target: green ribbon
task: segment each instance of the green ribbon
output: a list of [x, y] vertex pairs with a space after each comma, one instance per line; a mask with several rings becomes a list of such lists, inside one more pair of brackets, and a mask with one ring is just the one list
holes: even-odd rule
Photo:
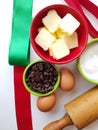
[[31, 21], [32, 21], [32, 6], [33, 0], [14, 0], [13, 10], [12, 27], [12, 34], [10, 43], [9, 52], [9, 63], [10, 65], [14, 65], [18, 66], [27, 65], [29, 63], [30, 47], [29, 33]]

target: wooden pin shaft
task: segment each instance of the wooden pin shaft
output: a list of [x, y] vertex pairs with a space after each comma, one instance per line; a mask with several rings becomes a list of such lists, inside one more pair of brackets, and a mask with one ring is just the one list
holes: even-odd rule
[[43, 130], [62, 130], [65, 126], [72, 125], [72, 122], [69, 116], [67, 115], [69, 114], [65, 114], [62, 118], [56, 121], [52, 122], [46, 126]]

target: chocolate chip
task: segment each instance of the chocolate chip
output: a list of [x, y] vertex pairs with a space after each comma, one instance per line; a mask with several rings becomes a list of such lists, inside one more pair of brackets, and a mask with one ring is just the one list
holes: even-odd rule
[[26, 82], [27, 84], [30, 88], [32, 90], [37, 91], [35, 92], [45, 93], [50, 91], [53, 90], [55, 82], [56, 82], [58, 74], [56, 70], [50, 63], [43, 62], [39, 62], [30, 67], [28, 71], [27, 70], [26, 78]]

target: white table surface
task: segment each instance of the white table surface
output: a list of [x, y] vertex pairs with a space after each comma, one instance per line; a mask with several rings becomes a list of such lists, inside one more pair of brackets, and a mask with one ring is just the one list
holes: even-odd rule
[[[11, 34], [12, 18], [13, 4], [13, 0], [0, 0], [0, 130], [17, 130], [16, 118], [15, 115], [14, 96], [13, 76], [13, 66], [10, 66], [8, 63], [8, 52]], [[33, 121], [33, 129], [36, 130], [42, 130], [43, 126], [44, 126], [51, 121], [57, 120], [65, 114], [64, 104], [65, 104], [73, 99], [79, 95], [83, 93], [93, 87], [95, 85], [88, 82], [82, 78], [77, 70], [76, 61], [73, 61], [73, 62], [59, 66], [57, 67], [65, 66], [68, 68], [75, 74], [76, 82], [75, 88], [71, 91], [69, 92], [65, 92], [60, 89], [59, 88], [56, 92], [57, 100], [55, 107], [49, 112], [44, 113], [39, 111], [36, 106], [36, 101], [37, 97], [32, 95], [31, 96], [31, 106]], [[63, 4], [67, 4], [62, 0], [34, 0], [32, 17], [33, 16], [42, 8], [46, 6], [52, 4], [56, 4], [58, 3]], [[85, 8], [84, 10], [88, 18], [90, 18], [90, 19], [93, 24], [97, 29], [98, 31], [98, 19], [97, 19], [90, 14]], [[98, 130], [98, 120], [97, 120], [82, 130]], [[31, 61], [34, 60], [39, 59], [39, 58], [35, 53], [31, 47]], [[66, 130], [77, 130], [75, 126], [70, 126], [66, 128], [63, 129]], [[98, 5], [98, 0], [91, 0], [97, 5]], [[93, 38], [91, 38], [90, 35], [88, 41]]]

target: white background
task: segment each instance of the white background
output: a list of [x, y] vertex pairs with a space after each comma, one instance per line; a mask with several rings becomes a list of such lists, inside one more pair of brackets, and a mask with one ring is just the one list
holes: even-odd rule
[[[8, 63], [8, 52], [11, 35], [12, 18], [13, 4], [13, 0], [0, 0], [0, 130], [17, 130], [16, 119], [15, 115], [14, 96], [13, 76], [13, 66], [10, 66]], [[70, 92], [65, 92], [60, 89], [59, 88], [56, 92], [57, 100], [55, 107], [49, 112], [45, 113], [39, 111], [36, 106], [36, 101], [37, 97], [32, 95], [31, 96], [31, 106], [33, 122], [32, 122], [34, 130], [42, 130], [42, 129], [48, 122], [53, 121], [58, 119], [65, 114], [64, 104], [65, 104], [74, 98], [83, 93], [94, 86], [95, 85], [88, 82], [82, 78], [77, 70], [76, 60], [71, 63], [62, 65], [67, 67], [74, 73], [76, 80], [76, 84], [74, 89]], [[64, 4], [66, 3], [62, 0], [34, 0], [32, 17], [33, 16], [42, 8], [46, 6], [51, 4], [55, 4], [60, 3], [60, 4]], [[97, 29], [98, 31], [98, 19], [94, 18], [85, 8], [84, 10], [86, 14], [93, 24]], [[82, 130], [98, 130], [98, 121], [96, 121], [94, 122]], [[31, 47], [31, 61], [34, 60], [39, 59], [39, 58], [35, 53]], [[64, 128], [64, 130], [76, 130], [76, 128], [75, 126], [71, 126], [67, 128]], [[91, 0], [97, 5], [98, 5], [98, 0]], [[88, 41], [93, 38], [91, 38], [90, 35]], [[60, 67], [62, 66], [57, 66]]]

